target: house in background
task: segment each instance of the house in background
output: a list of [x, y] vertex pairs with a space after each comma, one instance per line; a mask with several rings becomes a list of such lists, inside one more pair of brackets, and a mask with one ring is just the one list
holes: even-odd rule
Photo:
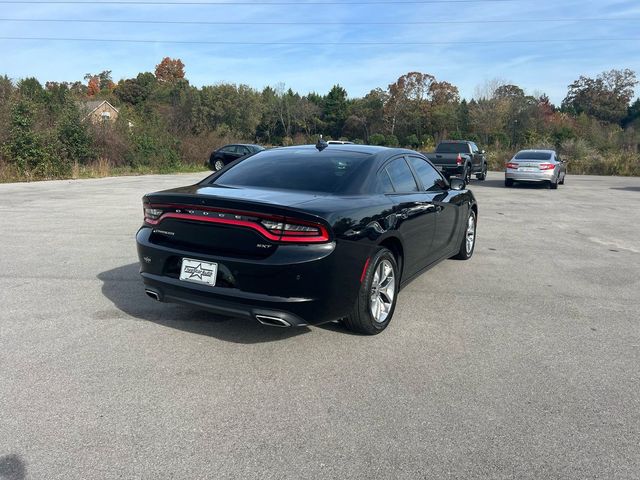
[[85, 113], [84, 120], [88, 119], [95, 124], [109, 122], [115, 122], [119, 115], [119, 110], [105, 100], [98, 100], [96, 101], [88, 101], [80, 103], [81, 110]]

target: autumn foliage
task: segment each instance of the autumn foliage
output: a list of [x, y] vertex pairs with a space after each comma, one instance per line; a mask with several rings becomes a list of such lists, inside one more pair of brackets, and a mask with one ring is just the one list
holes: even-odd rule
[[87, 93], [88, 96], [92, 97], [96, 95], [100, 92], [100, 85], [98, 77], [95, 76], [90, 78], [88, 82]]
[[183, 62], [179, 59], [173, 59], [166, 57], [156, 66], [155, 75], [159, 82], [173, 83], [176, 81], [185, 77], [184, 66]]
[[[469, 139], [487, 150], [490, 168], [499, 169], [520, 148], [557, 148], [567, 160], [570, 173], [640, 175], [640, 99], [634, 99], [636, 76], [631, 70], [611, 70], [593, 78], [581, 77], [570, 85], [561, 106], [553, 105], [548, 97], [499, 80], [489, 80], [479, 87], [472, 98], [462, 98], [456, 86], [425, 72], [409, 72], [384, 88], [374, 88], [362, 96], [350, 96], [345, 88], [336, 84], [326, 93], [300, 93], [281, 84], [258, 89], [242, 84], [220, 83], [213, 77], [210, 85], [195, 88], [186, 80], [183, 61], [165, 57], [152, 72], [143, 72], [134, 77], [113, 82], [110, 70], [84, 75], [84, 82], [47, 82], [44, 87], [35, 77], [14, 82], [8, 76], [0, 76], [0, 181], [45, 178], [62, 178], [93, 171], [169, 172], [184, 168], [201, 168], [212, 150], [226, 143], [255, 142], [270, 146], [315, 143], [319, 135], [373, 145], [402, 146], [428, 152], [440, 139]], [[88, 100], [106, 100], [120, 112], [115, 120], [96, 122], [87, 120]]]

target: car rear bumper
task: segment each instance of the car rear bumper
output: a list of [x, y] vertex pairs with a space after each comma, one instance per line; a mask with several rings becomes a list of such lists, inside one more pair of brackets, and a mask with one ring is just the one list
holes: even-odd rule
[[554, 181], [555, 179], [554, 170], [547, 171], [535, 172], [524, 172], [513, 170], [507, 170], [505, 173], [505, 178], [515, 181], [528, 182], [545, 182]]
[[187, 285], [179, 280], [169, 278], [162, 276], [141, 272], [146, 292], [148, 296], [162, 302], [184, 304], [222, 315], [257, 320], [264, 324], [264, 318], [279, 319], [282, 327], [295, 326], [304, 326], [310, 323], [323, 323], [313, 318], [306, 320], [299, 315], [304, 315], [308, 318], [309, 309], [322, 308], [318, 301], [312, 298], [300, 298], [258, 297], [240, 294], [235, 295], [221, 294], [212, 287], [201, 287], [193, 285]]
[[452, 165], [436, 165], [436, 169], [437, 168], [444, 174], [450, 176], [454, 176], [463, 175], [464, 173], [464, 166], [460, 165], [460, 166], [456, 165], [450, 166]]
[[[327, 244], [315, 251], [307, 246], [286, 245], [287, 249], [299, 248], [298, 257], [289, 263], [281, 263], [273, 259], [250, 260], [215, 256], [184, 251], [150, 242], [149, 228], [141, 228], [137, 236], [137, 247], [146, 294], [160, 301], [185, 304], [224, 315], [249, 318], [262, 322], [260, 316], [280, 319], [289, 324], [281, 326], [300, 326], [325, 323], [346, 316], [353, 306], [360, 287], [360, 275], [367, 255], [354, 245], [348, 244], [340, 248], [334, 244]], [[218, 264], [218, 276], [216, 286], [181, 281], [175, 269], [185, 257]]]

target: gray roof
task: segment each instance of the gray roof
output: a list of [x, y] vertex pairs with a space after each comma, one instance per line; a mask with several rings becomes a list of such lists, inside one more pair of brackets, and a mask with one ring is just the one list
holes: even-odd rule
[[98, 108], [103, 104], [106, 103], [117, 112], [120, 111], [115, 107], [105, 100], [92, 100], [90, 101], [83, 101], [79, 102], [79, 107], [83, 110], [88, 114], [92, 113], [94, 111]]

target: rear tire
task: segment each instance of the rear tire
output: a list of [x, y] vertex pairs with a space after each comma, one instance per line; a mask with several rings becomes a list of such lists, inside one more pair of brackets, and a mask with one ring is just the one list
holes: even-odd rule
[[480, 181], [484, 181], [486, 179], [487, 175], [488, 168], [486, 163], [483, 163], [481, 171], [482, 172], [476, 175], [476, 179]]
[[396, 305], [399, 286], [399, 270], [397, 262], [391, 251], [381, 246], [371, 258], [367, 267], [355, 304], [351, 313], [343, 319], [343, 323], [351, 331], [367, 335], [375, 335], [383, 331], [391, 321]]
[[468, 260], [473, 254], [475, 248], [477, 220], [476, 214], [474, 210], [470, 210], [466, 225], [465, 224], [464, 234], [461, 240], [460, 247], [458, 253], [452, 258], [460, 260]]
[[471, 180], [471, 168], [468, 164], [464, 170], [463, 179], [465, 186], [469, 185], [469, 184]]
[[505, 179], [505, 187], [509, 188], [514, 186], [514, 182], [513, 179]]
[[555, 181], [557, 182], [549, 182], [549, 188], [552, 189], [558, 189], [558, 180]]
[[213, 170], [216, 171], [218, 171], [222, 169], [225, 165], [223, 161], [219, 159], [214, 162], [214, 166]]

